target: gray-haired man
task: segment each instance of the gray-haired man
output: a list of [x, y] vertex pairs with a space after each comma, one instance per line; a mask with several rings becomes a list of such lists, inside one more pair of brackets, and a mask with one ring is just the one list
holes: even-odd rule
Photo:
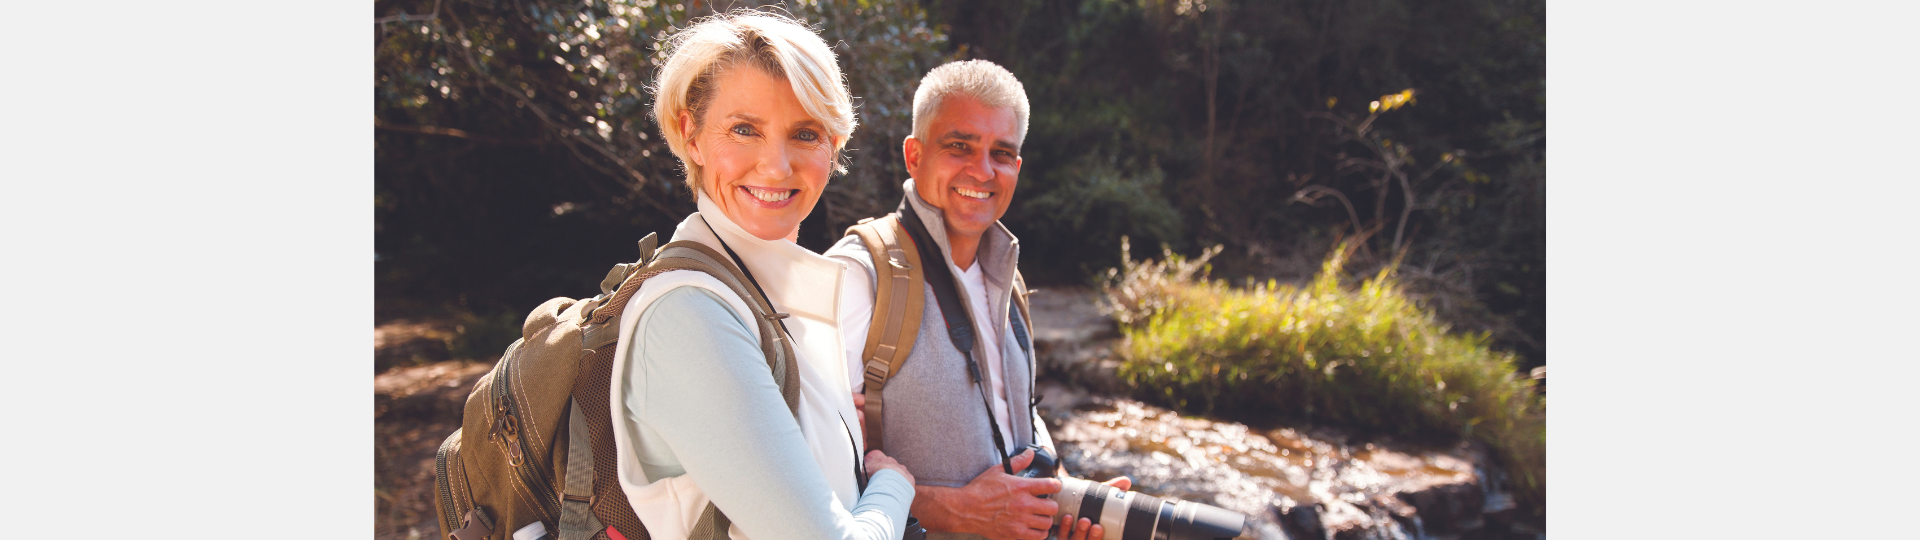
[[[986, 61], [972, 60], [942, 64], [923, 78], [914, 98], [913, 134], [902, 143], [909, 174], [899, 220], [936, 245], [949, 272], [929, 272], [920, 327], [911, 351], [884, 386], [884, 450], [911, 470], [918, 481], [912, 511], [934, 538], [1044, 539], [1059, 507], [1044, 497], [1060, 490], [1058, 479], [1009, 476], [1002, 467], [1004, 452], [1033, 444], [1052, 449], [1052, 441], [1032, 407], [1033, 360], [1030, 345], [1017, 338], [1029, 326], [1011, 306], [1019, 242], [999, 221], [1008, 209], [1017, 184], [1029, 108], [1023, 85], [1002, 67]], [[867, 271], [852, 272], [848, 286], [855, 291], [841, 317], [856, 402], [864, 403], [862, 351], [874, 302], [875, 267], [864, 243], [851, 234], [827, 252]], [[985, 379], [974, 382], [968, 358], [951, 339], [932, 281], [947, 274], [972, 320], [972, 355]], [[1069, 534], [1072, 539], [1098, 538], [1104, 531], [1082, 517]], [[1033, 460], [1030, 450], [1012, 459], [1010, 466], [1017, 472]], [[1107, 483], [1125, 489], [1129, 483], [1123, 476]]]

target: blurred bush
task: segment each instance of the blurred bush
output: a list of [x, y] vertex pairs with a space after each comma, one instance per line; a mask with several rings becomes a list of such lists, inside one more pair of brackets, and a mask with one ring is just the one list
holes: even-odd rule
[[1353, 251], [1343, 246], [1325, 260], [1318, 275], [1303, 287], [1265, 282], [1238, 289], [1207, 277], [1205, 262], [1218, 248], [1190, 261], [1168, 252], [1160, 262], [1129, 263], [1109, 273], [1105, 291], [1109, 308], [1123, 324], [1124, 340], [1116, 348], [1121, 374], [1139, 396], [1188, 413], [1207, 413], [1252, 420], [1324, 423], [1410, 437], [1458, 437], [1481, 441], [1494, 450], [1521, 498], [1537, 509], [1544, 509], [1545, 402], [1531, 384], [1516, 372], [1514, 354], [1491, 350], [1485, 333], [1456, 334], [1405, 294], [1390, 265], [1354, 287], [1345, 283], [1344, 264]]

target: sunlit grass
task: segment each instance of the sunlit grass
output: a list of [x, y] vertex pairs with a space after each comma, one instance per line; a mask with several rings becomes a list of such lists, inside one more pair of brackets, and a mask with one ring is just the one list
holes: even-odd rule
[[1487, 334], [1455, 334], [1406, 294], [1389, 267], [1351, 287], [1343, 277], [1344, 249], [1327, 258], [1318, 274], [1304, 286], [1268, 283], [1233, 288], [1205, 276], [1205, 262], [1218, 248], [1190, 260], [1167, 251], [1160, 261], [1131, 262], [1109, 272], [1105, 290], [1110, 309], [1122, 324], [1125, 339], [1116, 348], [1121, 376], [1139, 396], [1185, 412], [1346, 426], [1413, 437], [1455, 436], [1484, 442], [1497, 455], [1520, 499], [1544, 504], [1545, 401], [1516, 370], [1514, 354], [1489, 349]]

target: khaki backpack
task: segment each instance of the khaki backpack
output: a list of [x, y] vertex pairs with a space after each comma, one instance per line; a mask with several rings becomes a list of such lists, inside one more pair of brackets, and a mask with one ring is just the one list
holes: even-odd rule
[[[601, 294], [584, 300], [553, 298], [531, 312], [523, 325], [523, 337], [509, 346], [493, 369], [476, 383], [464, 408], [463, 425], [442, 444], [435, 460], [436, 499], [443, 538], [454, 540], [506, 540], [519, 531], [547, 531], [522, 537], [568, 540], [642, 540], [651, 538], [634, 513], [618, 481], [609, 396], [621, 311], [645, 280], [671, 270], [696, 270], [715, 277], [748, 302], [757, 316], [762, 353], [790, 411], [797, 410], [799, 382], [791, 346], [774, 323], [781, 316], [728, 258], [701, 244], [687, 241], [672, 242], [656, 250], [655, 234], [640, 241], [641, 260], [615, 266], [601, 284]], [[696, 539], [725, 538], [730, 521], [710, 502], [690, 535]]]
[[[877, 218], [865, 218], [847, 229], [847, 235], [859, 236], [873, 261], [876, 295], [867, 339], [862, 352], [864, 378], [866, 450], [882, 450], [884, 387], [892, 375], [897, 373], [913, 348], [924, 314], [926, 278], [921, 254], [897, 212]], [[1015, 270], [1013, 299], [1024, 324], [1012, 324], [1016, 340], [1031, 354], [1027, 327], [1031, 325], [1028, 290], [1020, 273]], [[927, 264], [945, 264], [944, 257]]]

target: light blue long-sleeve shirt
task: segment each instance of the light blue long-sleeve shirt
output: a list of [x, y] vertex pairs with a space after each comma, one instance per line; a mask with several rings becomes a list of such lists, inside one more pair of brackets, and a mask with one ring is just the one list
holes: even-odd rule
[[643, 474], [651, 481], [686, 474], [746, 535], [756, 540], [841, 538], [875, 540], [900, 539], [914, 492], [913, 485], [897, 472], [883, 470], [873, 476], [850, 513], [841, 507], [811, 454], [799, 426], [781, 396], [758, 344], [757, 330], [713, 292], [697, 287], [679, 287], [660, 296], [642, 314], [628, 352], [628, 405], [623, 418], [636, 426]]

